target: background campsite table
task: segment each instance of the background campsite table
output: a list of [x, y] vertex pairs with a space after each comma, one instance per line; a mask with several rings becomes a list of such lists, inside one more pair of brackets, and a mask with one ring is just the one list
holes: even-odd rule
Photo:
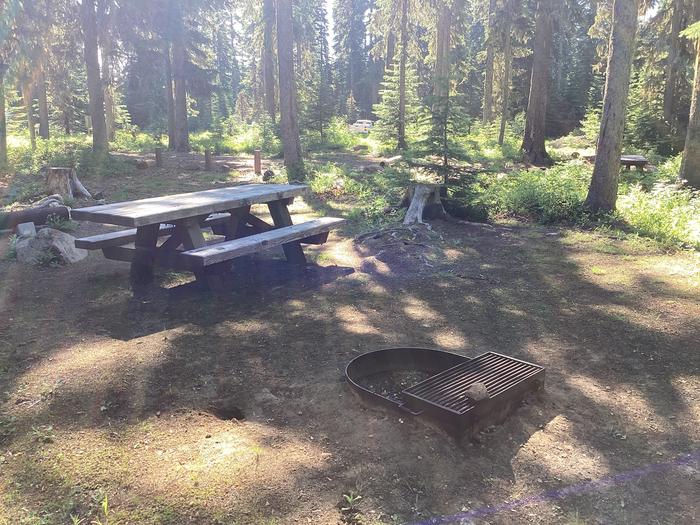
[[[317, 244], [325, 242], [330, 225], [341, 221], [337, 219], [321, 219], [293, 227], [288, 207], [294, 198], [309, 191], [306, 185], [253, 184], [236, 187], [231, 187], [117, 203], [74, 210], [71, 214], [75, 219], [128, 227], [132, 229], [76, 240], [76, 246], [88, 249], [102, 249], [106, 258], [130, 262], [132, 282], [144, 283], [152, 281], [154, 265], [194, 271], [198, 278], [212, 274], [205, 268], [209, 263], [193, 263], [195, 251], [201, 260], [202, 251], [208, 249], [202, 229], [212, 227], [216, 233], [225, 236], [223, 242], [249, 235], [252, 242], [246, 241], [246, 253], [252, 253], [266, 248], [272, 230], [286, 228], [287, 232], [283, 238], [278, 235], [277, 244], [282, 244], [287, 258], [292, 263], [302, 264], [306, 261], [299, 241]], [[253, 204], [267, 204], [274, 226], [251, 214], [250, 209]], [[227, 245], [221, 243], [213, 262], [221, 263], [242, 254], [240, 245], [233, 257], [227, 257]], [[243, 227], [250, 231], [241, 234]], [[159, 239], [164, 237], [164, 242], [159, 243]]]

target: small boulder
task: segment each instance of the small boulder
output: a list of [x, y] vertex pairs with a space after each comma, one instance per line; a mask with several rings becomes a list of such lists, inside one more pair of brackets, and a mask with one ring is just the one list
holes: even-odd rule
[[36, 237], [37, 233], [36, 228], [33, 222], [29, 222], [25, 223], [21, 223], [16, 226], [16, 233], [19, 238], [31, 238]]
[[75, 238], [69, 234], [50, 228], [44, 228], [37, 233], [35, 237], [20, 237], [17, 241], [16, 245], [17, 261], [30, 264], [37, 264], [46, 258], [47, 253], [51, 254], [56, 262], [63, 264], [68, 264], [77, 262], [87, 257], [88, 251], [75, 247]]

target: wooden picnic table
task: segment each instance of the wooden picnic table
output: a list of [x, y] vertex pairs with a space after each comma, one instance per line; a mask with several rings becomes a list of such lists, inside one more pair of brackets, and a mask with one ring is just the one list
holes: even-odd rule
[[[235, 258], [282, 245], [287, 261], [294, 264], [306, 264], [301, 244], [324, 244], [330, 230], [342, 223], [342, 219], [320, 218], [294, 226], [288, 208], [294, 198], [308, 193], [308, 186], [296, 184], [251, 184], [91, 207], [73, 210], [72, 217], [76, 219], [132, 228], [76, 240], [76, 247], [91, 250], [101, 249], [106, 258], [131, 263], [131, 278], [134, 285], [152, 282], [155, 266], [192, 271], [198, 279], [213, 284], [217, 275], [228, 269], [228, 263]], [[251, 205], [267, 204], [273, 223], [272, 225], [251, 213]], [[213, 242], [207, 242], [203, 230], [210, 230], [220, 238]]]
[[643, 171], [650, 162], [643, 156], [639, 155], [621, 155], [621, 163], [628, 171], [633, 166]]

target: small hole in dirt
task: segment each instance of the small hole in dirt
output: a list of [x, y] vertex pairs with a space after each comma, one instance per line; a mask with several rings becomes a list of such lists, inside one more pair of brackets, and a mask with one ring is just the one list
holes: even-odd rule
[[232, 420], [236, 420], [240, 421], [245, 419], [245, 415], [241, 409], [237, 406], [229, 405], [224, 404], [224, 405], [212, 407], [212, 412], [218, 419], [227, 421]]

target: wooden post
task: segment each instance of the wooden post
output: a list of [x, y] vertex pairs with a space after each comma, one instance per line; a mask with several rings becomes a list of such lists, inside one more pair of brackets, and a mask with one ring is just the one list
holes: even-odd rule
[[205, 170], [208, 171], [213, 171], [214, 167], [212, 153], [211, 151], [208, 147], [205, 151]]
[[155, 150], [155, 159], [156, 167], [159, 168], [163, 167], [163, 149], [160, 147], [156, 147]]
[[254, 149], [254, 168], [255, 174], [260, 175], [262, 174], [262, 166], [261, 151], [260, 149], [256, 149], [255, 151]]

